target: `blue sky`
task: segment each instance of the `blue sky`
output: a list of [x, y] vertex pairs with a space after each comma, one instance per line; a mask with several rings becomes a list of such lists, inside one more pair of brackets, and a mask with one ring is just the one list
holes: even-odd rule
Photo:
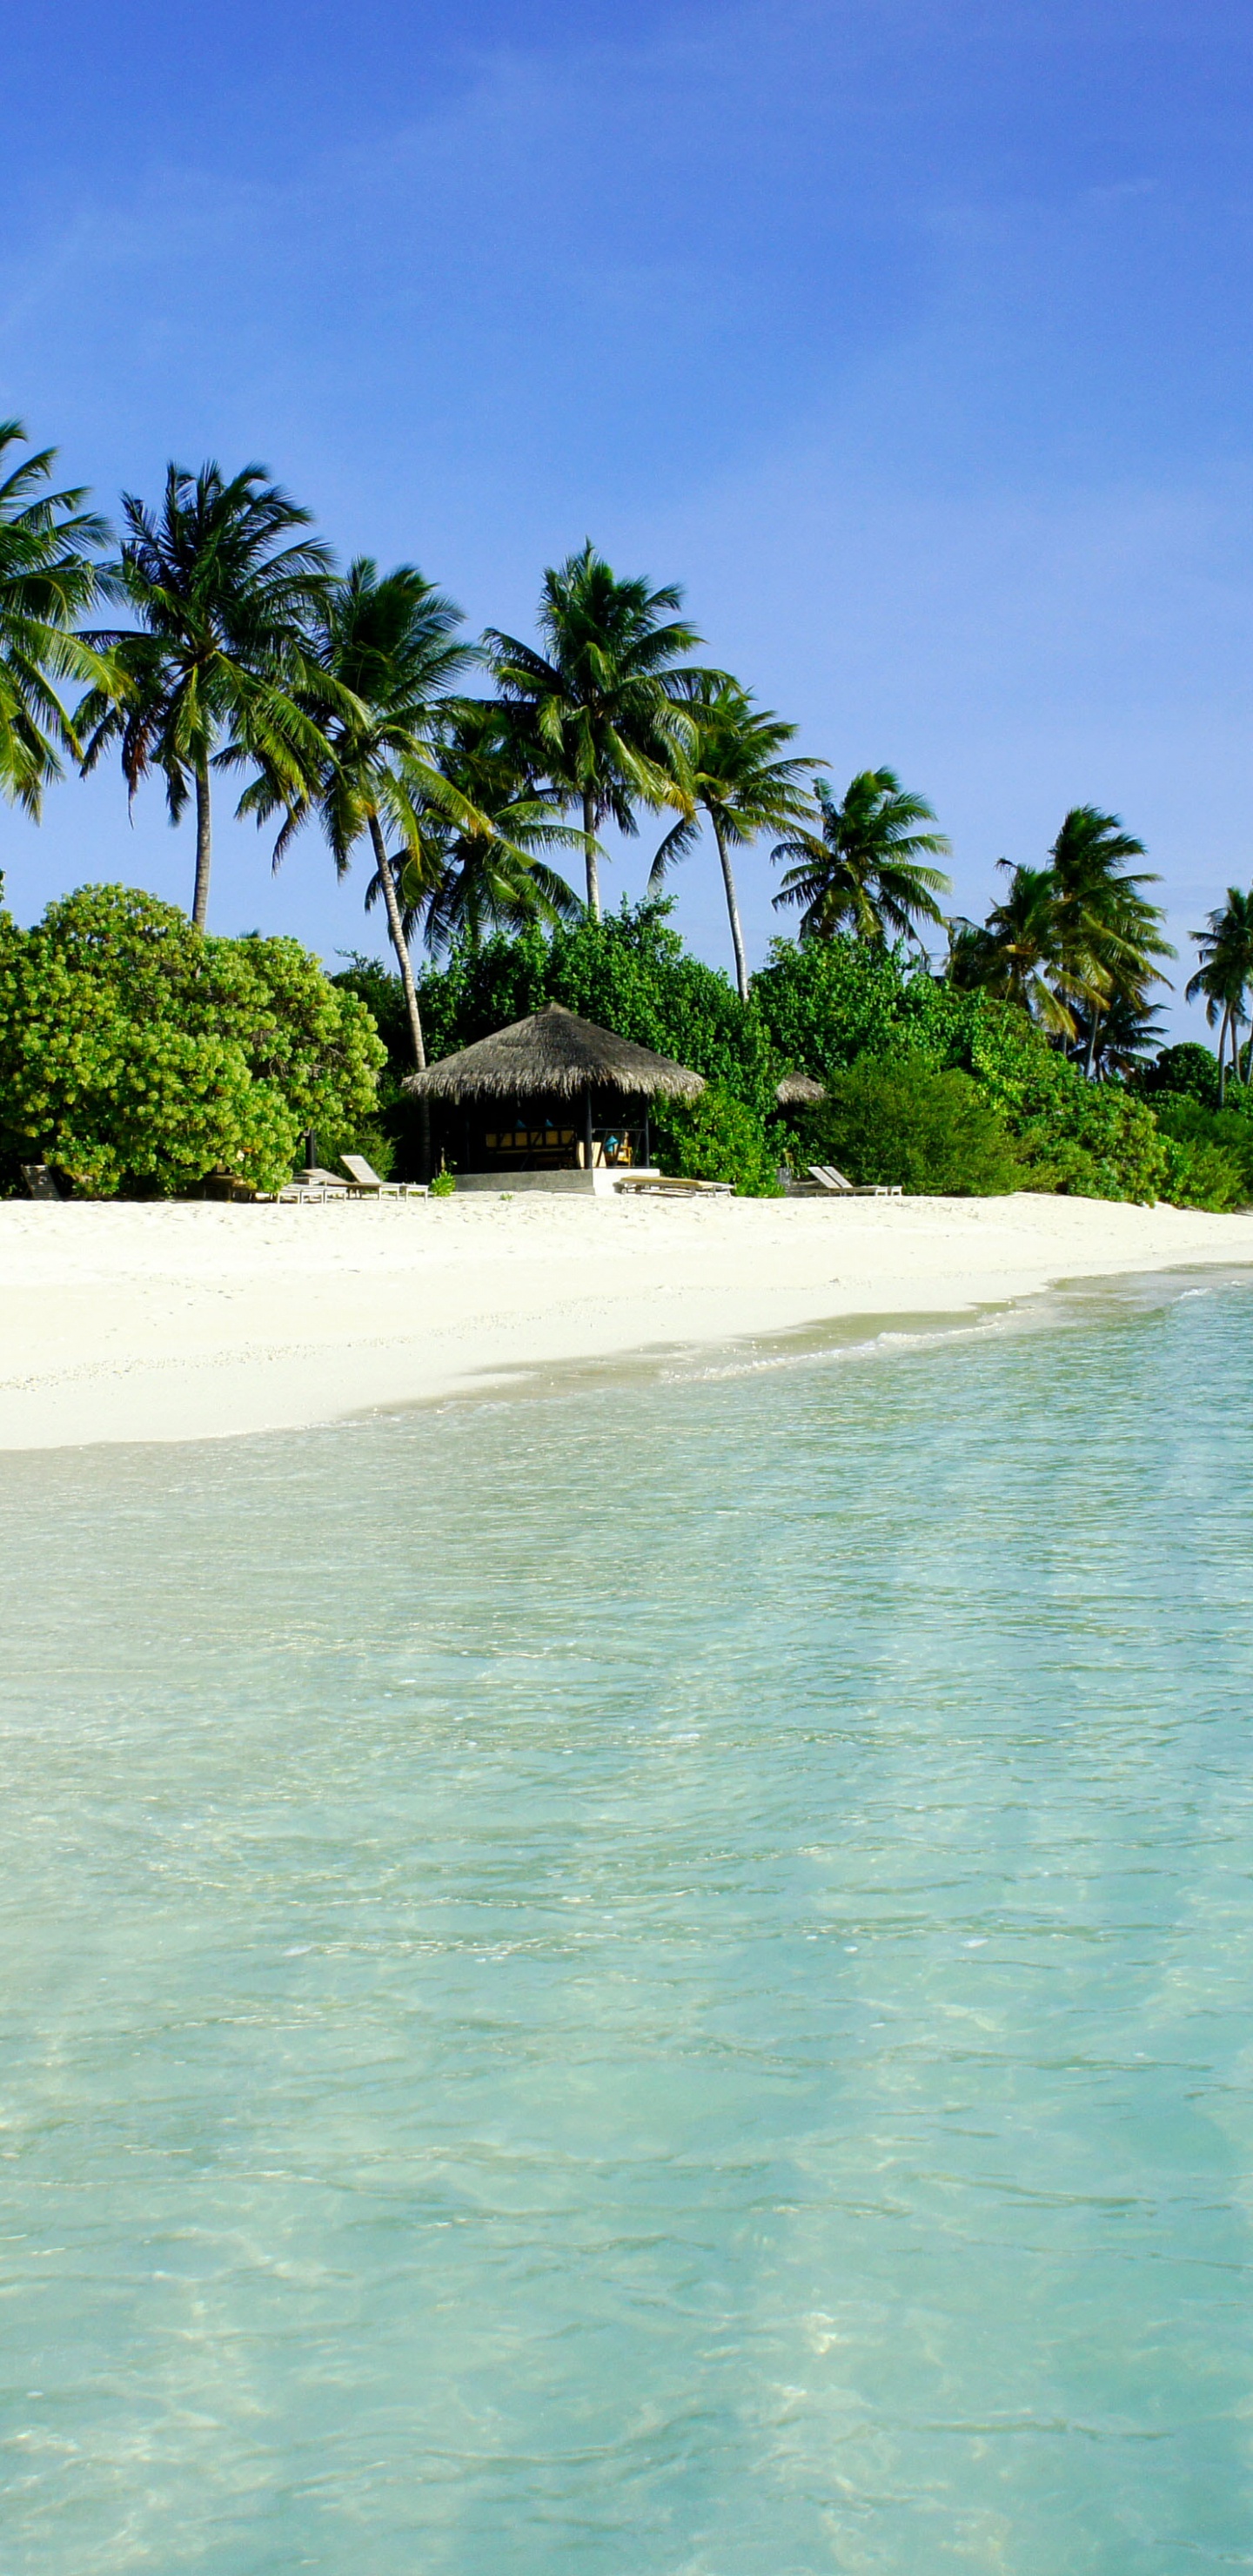
[[[500, 0], [394, 5], [61, 6], [52, 0], [7, 31], [0, 139], [7, 254], [0, 300], [0, 411], [19, 414], [110, 507], [121, 486], [155, 494], [167, 459], [265, 460], [342, 550], [417, 561], [462, 603], [469, 622], [528, 630], [541, 567], [590, 535], [620, 568], [681, 581], [712, 653], [791, 719], [838, 780], [885, 760], [931, 797], [953, 841], [957, 905], [985, 909], [998, 856], [1038, 861], [1069, 802], [1108, 805], [1148, 842], [1180, 944], [1230, 879], [1253, 879], [1253, 394], [1248, 323], [1253, 245], [1248, 139], [1253, 16], [1235, 6], [886, 0], [760, 6]], [[20, 917], [84, 877], [124, 876], [186, 900], [192, 855], [152, 789], [130, 821], [114, 774], [54, 792], [41, 830], [0, 812], [0, 861]], [[293, 929], [326, 954], [378, 941], [361, 912], [364, 871], [339, 889], [312, 835], [271, 879], [265, 845], [222, 820], [213, 925]], [[727, 939], [708, 856], [697, 853], [678, 880], [681, 926], [720, 963]], [[744, 907], [756, 956], [779, 924], [765, 849], [744, 863]], [[610, 895], [643, 887], [650, 829], [606, 871]]]

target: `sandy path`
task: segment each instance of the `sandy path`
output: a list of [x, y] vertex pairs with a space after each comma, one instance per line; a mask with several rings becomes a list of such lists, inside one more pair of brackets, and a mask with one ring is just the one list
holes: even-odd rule
[[1107, 1277], [1195, 1263], [1253, 1263], [1253, 1214], [1227, 1217], [1021, 1195], [1001, 1200], [718, 1202], [482, 1198], [283, 1209], [207, 1205], [0, 1204], [0, 1447], [215, 1436], [321, 1420], [375, 1404], [448, 1395], [526, 1368], [675, 1346], [722, 1344], [851, 1316], [958, 1313], [980, 1303], [1036, 1292], [1058, 1279]]

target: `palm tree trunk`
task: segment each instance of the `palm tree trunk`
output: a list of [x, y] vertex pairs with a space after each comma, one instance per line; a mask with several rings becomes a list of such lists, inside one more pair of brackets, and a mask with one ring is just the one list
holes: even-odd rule
[[582, 799], [588, 912], [597, 923], [602, 919], [598, 871], [598, 859], [594, 826], [595, 818], [594, 795], [585, 788]]
[[1091, 1008], [1089, 1032], [1085, 1060], [1085, 1079], [1092, 1080], [1094, 1071], [1097, 1030], [1100, 1015], [1094, 1003]]
[[715, 822], [714, 829], [724, 882], [739, 993], [742, 1002], [747, 1002], [749, 995], [749, 981], [744, 940], [736, 888], [729, 851], [722, 832]]
[[196, 813], [196, 867], [192, 918], [194, 925], [203, 931], [206, 924], [211, 864], [211, 793], [208, 760], [205, 756], [198, 763], [195, 775]]
[[[371, 815], [369, 828], [393, 946], [396, 955], [404, 996], [415, 1065], [419, 1071], [425, 1070], [427, 1060], [417, 992], [392, 868], [386, 852], [384, 836], [377, 816]], [[430, 1176], [431, 1148], [430, 1106], [428, 1098], [419, 1096], [419, 1178], [426, 1181]]]
[[1224, 1009], [1220, 1030], [1220, 1038], [1218, 1052], [1220, 1108], [1225, 1105], [1226, 1067], [1226, 1052], [1231, 1013], [1229, 1003]]

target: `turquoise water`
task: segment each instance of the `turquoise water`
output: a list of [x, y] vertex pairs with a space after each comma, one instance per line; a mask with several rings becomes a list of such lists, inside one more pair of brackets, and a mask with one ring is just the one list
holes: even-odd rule
[[1253, 1291], [1179, 1280], [952, 1335], [751, 1365], [571, 1382], [547, 1394], [234, 1444], [7, 1459], [1, 1501], [6, 1681], [0, 1826], [4, 2576], [287, 2576], [808, 2576], [808, 2571], [1103, 2576], [1253, 2566], [1253, 2108]]

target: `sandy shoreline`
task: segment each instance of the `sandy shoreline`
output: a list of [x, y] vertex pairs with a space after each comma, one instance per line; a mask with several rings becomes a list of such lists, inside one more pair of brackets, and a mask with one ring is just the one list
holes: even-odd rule
[[997, 1201], [622, 1202], [523, 1198], [265, 1209], [202, 1204], [0, 1204], [0, 1448], [186, 1439], [309, 1424], [378, 1405], [468, 1393], [556, 1363], [734, 1342], [860, 1316], [960, 1314], [985, 1303], [1029, 1295], [1063, 1279], [1110, 1278], [1181, 1265], [1253, 1263], [1253, 1215], [1225, 1216], [1022, 1195]]

